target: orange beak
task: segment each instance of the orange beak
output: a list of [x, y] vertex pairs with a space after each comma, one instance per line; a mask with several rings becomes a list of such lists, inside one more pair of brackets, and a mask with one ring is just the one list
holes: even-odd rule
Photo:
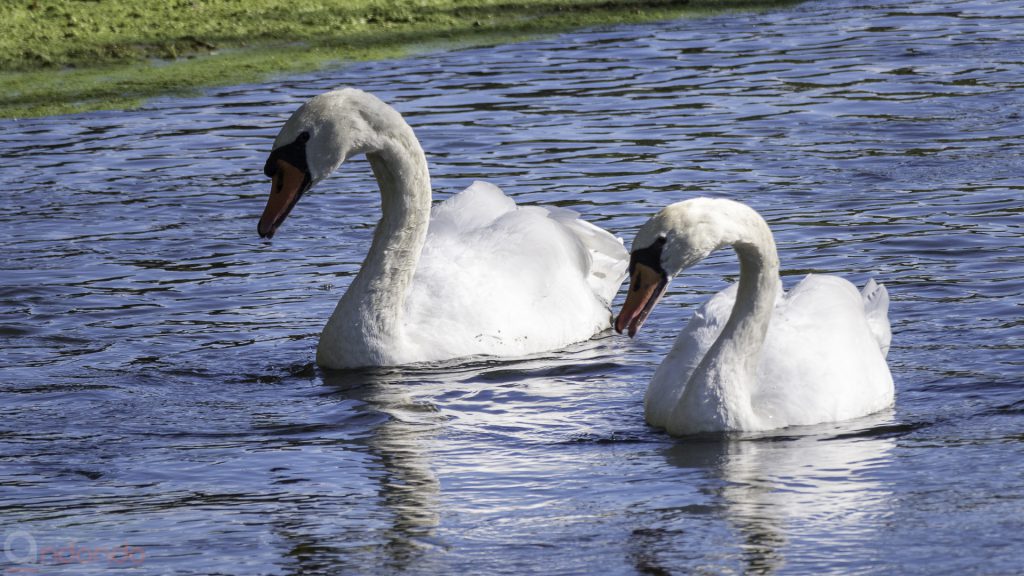
[[644, 264], [638, 263], [632, 269], [630, 287], [625, 301], [615, 321], [615, 330], [619, 333], [628, 328], [628, 335], [633, 338], [668, 287], [668, 280], [665, 275]]
[[310, 186], [310, 176], [284, 159], [275, 159], [276, 167], [272, 177], [272, 188], [267, 204], [258, 224], [258, 232], [260, 236], [268, 239], [272, 237], [278, 227], [283, 222], [302, 195]]

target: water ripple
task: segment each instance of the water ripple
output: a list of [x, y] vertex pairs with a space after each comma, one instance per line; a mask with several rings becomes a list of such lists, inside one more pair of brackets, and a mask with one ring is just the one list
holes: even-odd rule
[[[9, 203], [1, 214], [0, 347], [0, 480], [6, 524], [31, 533], [40, 547], [135, 545], [145, 549], [145, 570], [156, 573], [536, 572], [559, 573], [854, 573], [1015, 572], [1024, 549], [1004, 535], [1022, 527], [1021, 408], [1024, 232], [1023, 7], [1010, 0], [847, 0], [809, 3], [776, 12], [593, 30], [523, 43], [354, 65], [184, 98], [160, 98], [139, 110], [0, 122], [0, 165]], [[678, 280], [636, 341], [606, 336], [559, 353], [355, 372], [323, 372], [311, 365], [318, 331], [361, 262], [380, 211], [375, 185], [365, 160], [354, 161], [303, 200], [273, 243], [257, 239], [254, 226], [269, 186], [260, 169], [278, 127], [299, 103], [319, 91], [355, 84], [395, 104], [414, 127], [427, 153], [438, 198], [481, 178], [497, 183], [520, 202], [567, 206], [626, 239], [661, 205], [702, 194], [750, 202], [774, 228], [787, 284], [810, 272], [839, 273], [859, 283], [876, 276], [891, 289], [896, 409], [861, 421], [773, 433], [673, 440], [642, 424], [643, 388], [692, 307], [736, 278], [736, 258], [722, 253]], [[76, 564], [75, 573], [106, 573], [110, 565]]]

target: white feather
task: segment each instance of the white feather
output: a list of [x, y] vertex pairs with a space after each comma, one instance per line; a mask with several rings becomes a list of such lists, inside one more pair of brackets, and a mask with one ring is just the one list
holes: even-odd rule
[[308, 166], [307, 177], [316, 185], [350, 157], [366, 153], [380, 187], [383, 213], [366, 259], [325, 326], [317, 350], [317, 363], [330, 368], [393, 365], [483, 355], [516, 356], [554, 349], [587, 339], [610, 326], [609, 304], [624, 276], [628, 254], [615, 236], [581, 220], [571, 209], [518, 206], [496, 186], [479, 181], [431, 209], [431, 188], [426, 158], [412, 130], [397, 111], [368, 93], [346, 88], [318, 95], [303, 105], [287, 121], [275, 141], [275, 146], [302, 146]]
[[[887, 315], [888, 297], [885, 287], [870, 280], [861, 293], [846, 279], [829, 275], [809, 275], [786, 294], [782, 291], [775, 248], [768, 225], [748, 206], [725, 200], [694, 199], [667, 207], [642, 230], [634, 249], [646, 246], [650, 238], [668, 237], [662, 260], [670, 277], [701, 260], [721, 245], [733, 245], [744, 263], [739, 283], [720, 291], [694, 313], [652, 379], [645, 398], [646, 421], [676, 434], [710, 431], [749, 431], [843, 420], [876, 412], [893, 404], [894, 386], [885, 358], [891, 336]], [[737, 316], [730, 333], [725, 329]]]

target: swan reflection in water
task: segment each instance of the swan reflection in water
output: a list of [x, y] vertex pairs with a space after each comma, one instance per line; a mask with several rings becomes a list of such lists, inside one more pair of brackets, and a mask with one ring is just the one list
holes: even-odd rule
[[[355, 461], [356, 470], [339, 469], [336, 483], [322, 484], [322, 493], [310, 501], [308, 506], [283, 510], [275, 523], [275, 533], [288, 547], [285, 557], [291, 562], [295, 573], [402, 571], [410, 567], [430, 567], [432, 554], [427, 553], [436, 546], [433, 536], [438, 525], [440, 484], [432, 468], [433, 444], [443, 419], [433, 405], [414, 399], [409, 392], [410, 371], [373, 369], [358, 371], [326, 371], [322, 373], [324, 387], [317, 391], [324, 402], [336, 403], [346, 423], [354, 432], [343, 439], [330, 441], [322, 449], [339, 455], [339, 466], [348, 467]], [[321, 515], [334, 508], [345, 510], [341, 515], [334, 511], [327, 517]]]
[[[389, 573], [411, 570], [421, 574], [479, 570], [479, 563], [452, 567], [452, 550], [490, 558], [494, 551], [493, 531], [501, 527], [501, 542], [547, 543], [550, 539], [529, 521], [537, 507], [565, 500], [550, 492], [551, 476], [573, 470], [580, 462], [536, 457], [535, 446], [584, 434], [594, 426], [591, 420], [570, 417], [594, 401], [600, 389], [595, 386], [614, 365], [607, 361], [608, 348], [617, 341], [608, 338], [579, 344], [562, 351], [513, 360], [487, 358], [395, 368], [318, 372], [309, 364], [308, 374], [322, 376], [323, 386], [314, 386], [317, 403], [327, 404], [325, 421], [343, 437], [321, 445], [345, 468], [329, 473], [308, 505], [281, 510], [274, 521], [275, 533], [289, 550], [285, 553], [295, 573]], [[614, 397], [613, 389], [602, 393]]]
[[443, 423], [443, 417], [435, 406], [410, 394], [409, 379], [420, 379], [409, 371], [379, 369], [354, 372], [325, 371], [323, 382], [341, 397], [365, 401], [369, 407], [388, 418], [364, 440], [369, 453], [377, 458], [383, 468], [378, 476], [382, 504], [392, 515], [392, 524], [387, 530], [386, 556], [397, 569], [416, 564], [422, 568], [422, 552], [433, 547], [431, 539], [439, 523], [440, 483], [434, 471], [431, 455], [436, 451], [431, 447]]
[[[692, 437], [674, 444], [662, 453], [669, 465], [692, 471], [703, 471], [702, 502], [668, 511], [672, 518], [657, 529], [640, 531], [634, 562], [647, 570], [672, 570], [687, 566], [715, 566], [720, 573], [724, 566], [733, 565], [738, 573], [769, 574], [783, 568], [812, 570], [827, 558], [831, 566], [858, 566], [877, 545], [879, 535], [868, 527], [885, 526], [884, 518], [891, 513], [893, 495], [879, 472], [890, 463], [896, 442], [890, 435], [891, 410], [852, 422], [855, 428], [826, 425], [782, 430], [783, 435], [750, 435], [722, 437]], [[703, 546], [690, 546], [693, 537], [722, 539], [733, 542], [737, 552], [732, 558], [679, 557], [689, 550], [708, 550]], [[699, 530], [713, 535], [698, 535]]]

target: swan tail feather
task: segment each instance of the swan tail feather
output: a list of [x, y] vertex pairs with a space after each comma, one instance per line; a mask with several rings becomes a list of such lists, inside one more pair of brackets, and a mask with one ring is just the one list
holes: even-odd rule
[[869, 327], [877, 342], [884, 358], [888, 353], [892, 337], [891, 326], [888, 318], [889, 298], [888, 292], [884, 284], [877, 283], [873, 278], [868, 280], [861, 292], [864, 302], [865, 312]]

